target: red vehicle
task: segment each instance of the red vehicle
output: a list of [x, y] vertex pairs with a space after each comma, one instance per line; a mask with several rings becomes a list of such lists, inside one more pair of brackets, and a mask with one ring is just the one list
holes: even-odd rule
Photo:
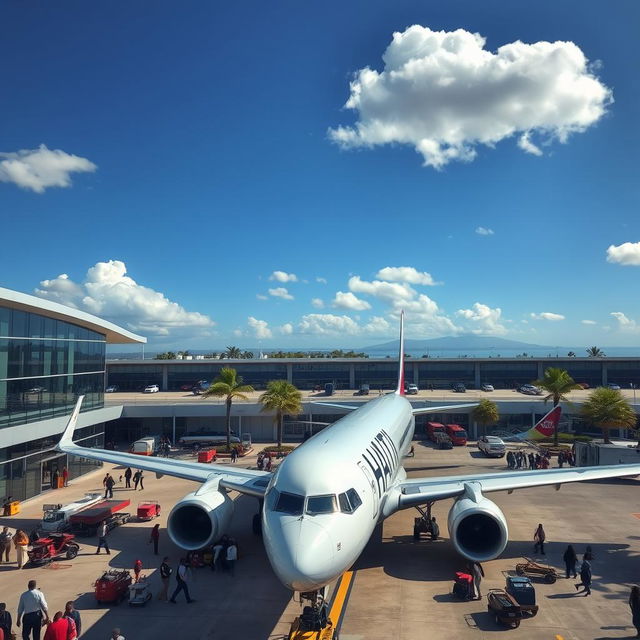
[[161, 511], [161, 507], [159, 503], [155, 501], [146, 501], [138, 503], [137, 514], [137, 519], [141, 521], [148, 521], [160, 516]]
[[28, 553], [29, 560], [32, 564], [37, 565], [49, 562], [60, 556], [64, 556], [68, 559], [72, 559], [77, 556], [79, 549], [79, 545], [73, 541], [75, 535], [64, 533], [52, 533], [46, 537], [37, 539], [33, 544], [32, 548]]
[[467, 432], [460, 426], [456, 424], [447, 424], [445, 428], [447, 434], [451, 439], [453, 444], [459, 446], [465, 446], [467, 443]]
[[116, 513], [130, 505], [130, 500], [121, 500], [113, 499], [111, 500], [103, 500], [90, 507], [70, 516], [69, 521], [71, 528], [79, 535], [95, 535], [99, 524], [103, 521], [107, 521], [107, 526], [109, 530], [127, 522], [130, 517], [130, 513]]
[[426, 427], [427, 435], [430, 440], [435, 441], [435, 433], [446, 433], [444, 425], [440, 423], [434, 422], [427, 422]]
[[94, 584], [95, 592], [95, 597], [98, 604], [105, 602], [117, 603], [127, 598], [129, 585], [133, 582], [129, 571], [113, 569], [104, 572], [100, 578]]
[[217, 458], [217, 449], [208, 449], [206, 450], [202, 450], [198, 452], [198, 463], [208, 463], [215, 462]]

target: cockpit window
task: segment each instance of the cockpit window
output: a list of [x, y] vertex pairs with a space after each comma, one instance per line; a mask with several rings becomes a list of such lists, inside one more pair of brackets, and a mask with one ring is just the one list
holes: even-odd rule
[[362, 503], [362, 502], [356, 490], [352, 488], [345, 493], [339, 494], [338, 498], [340, 506], [340, 510], [344, 513], [353, 513]]
[[304, 496], [286, 493], [283, 492], [279, 494], [278, 500], [277, 500], [274, 511], [285, 513], [292, 515], [300, 515], [303, 513], [304, 503]]
[[320, 495], [318, 496], [310, 496], [307, 500], [306, 513], [311, 515], [331, 513], [336, 511], [336, 497], [333, 495]]

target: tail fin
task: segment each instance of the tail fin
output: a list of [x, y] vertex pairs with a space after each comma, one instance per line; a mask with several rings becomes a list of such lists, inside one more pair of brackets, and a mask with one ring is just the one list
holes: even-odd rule
[[552, 409], [531, 429], [517, 436], [518, 440], [540, 440], [540, 439], [552, 437], [559, 422], [561, 414], [561, 408], [559, 404]]
[[399, 366], [398, 375], [398, 384], [395, 393], [398, 395], [405, 395], [404, 386], [404, 315], [404, 311], [402, 311], [400, 317], [400, 330], [399, 347], [398, 368]]

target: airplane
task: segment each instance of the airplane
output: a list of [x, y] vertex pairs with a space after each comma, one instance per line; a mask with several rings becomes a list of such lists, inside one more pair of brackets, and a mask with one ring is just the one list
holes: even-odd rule
[[526, 431], [517, 433], [508, 433], [496, 431], [492, 434], [499, 437], [506, 443], [514, 443], [529, 444], [537, 446], [536, 441], [552, 437], [561, 417], [561, 406], [557, 405], [544, 415], [533, 427]]
[[73, 443], [73, 433], [82, 401], [80, 396], [56, 449], [68, 454], [151, 471], [159, 477], [168, 475], [202, 483], [199, 487], [179, 501], [170, 512], [167, 525], [168, 534], [175, 544], [184, 550], [197, 550], [211, 544], [226, 531], [233, 513], [233, 502], [227, 493], [232, 490], [258, 498], [262, 506], [259, 517], [266, 551], [274, 572], [282, 583], [293, 591], [323, 593], [325, 588], [350, 568], [360, 555], [378, 523], [402, 509], [429, 505], [438, 500], [454, 499], [448, 518], [448, 530], [453, 547], [467, 560], [482, 562], [493, 559], [504, 551], [509, 536], [506, 518], [497, 505], [486, 497], [488, 493], [572, 482], [640, 474], [640, 464], [541, 470], [525, 470], [438, 477], [408, 478], [401, 462], [411, 446], [417, 414], [439, 412], [472, 405], [414, 408], [404, 395], [404, 317], [402, 313], [400, 320], [400, 342], [397, 386], [395, 391], [368, 401], [309, 439], [284, 458], [274, 473], [178, 460], [149, 458], [109, 450], [86, 448]]

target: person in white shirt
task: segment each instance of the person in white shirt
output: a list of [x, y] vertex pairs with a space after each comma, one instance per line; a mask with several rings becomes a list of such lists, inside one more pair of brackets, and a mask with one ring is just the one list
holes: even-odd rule
[[106, 538], [108, 531], [108, 529], [106, 521], [102, 521], [99, 525], [97, 531], [98, 540], [98, 544], [96, 554], [100, 554], [101, 547], [104, 546], [106, 551], [107, 555], [110, 555], [110, 551], [108, 543]]
[[169, 601], [169, 602], [176, 604], [176, 596], [182, 591], [184, 591], [188, 604], [196, 601], [190, 597], [188, 586], [189, 573], [187, 560], [184, 558], [180, 560], [180, 565], [176, 573], [177, 586]]
[[43, 594], [37, 587], [35, 580], [30, 580], [28, 584], [28, 590], [21, 594], [19, 602], [16, 623], [19, 628], [23, 624], [22, 640], [29, 640], [32, 634], [33, 640], [40, 640], [40, 635], [42, 626], [43, 614], [45, 623], [49, 621], [47, 604]]
[[226, 562], [228, 570], [233, 577], [234, 575], [235, 567], [235, 563], [237, 559], [237, 547], [234, 539], [230, 539], [229, 544], [226, 551]]

